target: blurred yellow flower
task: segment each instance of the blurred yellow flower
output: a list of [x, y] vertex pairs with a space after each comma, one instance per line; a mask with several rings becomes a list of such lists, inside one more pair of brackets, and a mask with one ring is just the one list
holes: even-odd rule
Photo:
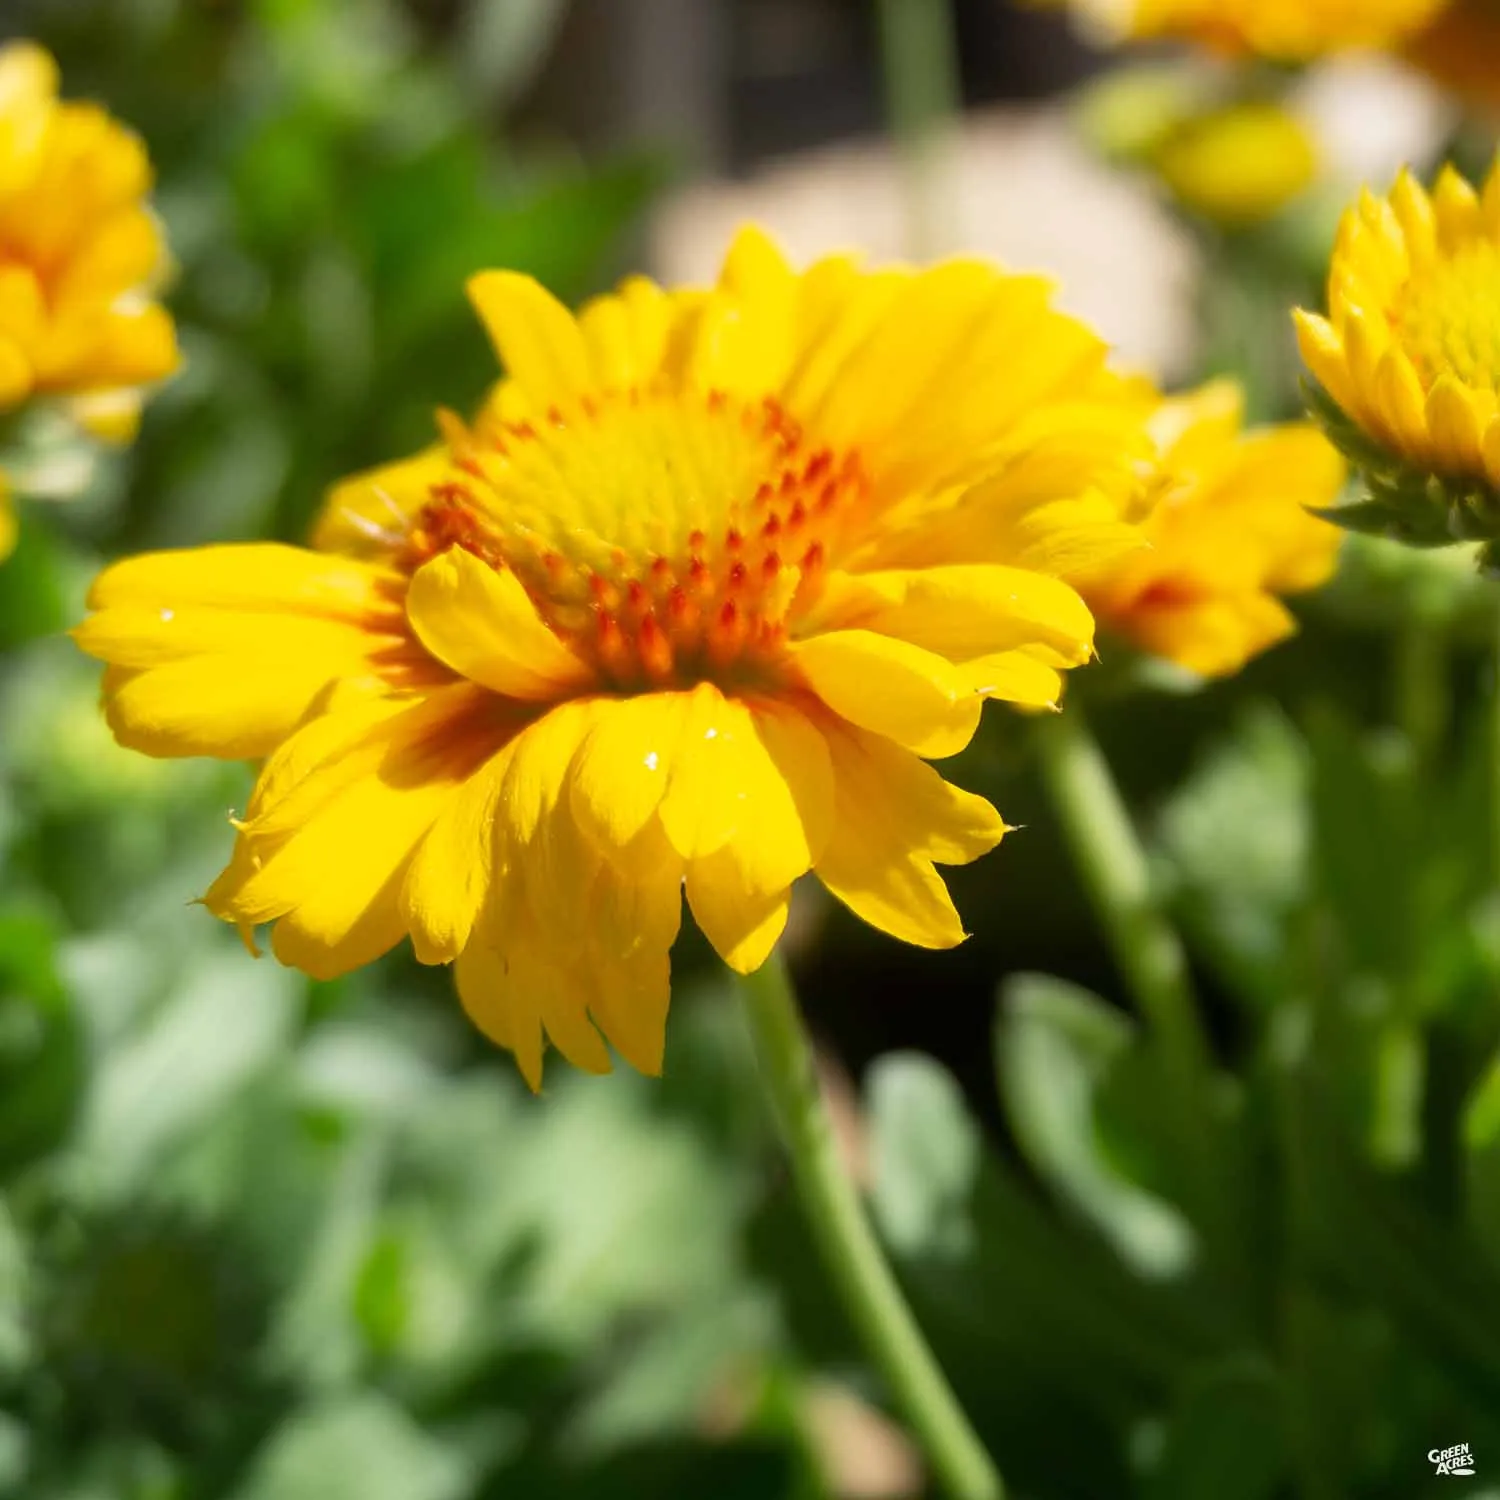
[[1205, 676], [1227, 675], [1295, 630], [1295, 622], [1277, 596], [1313, 588], [1326, 581], [1334, 569], [1342, 532], [1307, 512], [1334, 504], [1346, 473], [1338, 453], [1311, 424], [1299, 423], [1242, 432], [1243, 397], [1235, 383], [1220, 380], [1187, 395], [1162, 401], [1149, 421], [1159, 452], [1159, 466], [1149, 489], [1149, 508], [1142, 527], [1148, 546], [1074, 578], [1103, 630], [1117, 634], [1141, 649]]
[[1230, 228], [1251, 226], [1276, 214], [1311, 185], [1318, 167], [1318, 150], [1307, 128], [1283, 107], [1269, 102], [1246, 102], [1210, 110], [1185, 120], [1154, 147], [1151, 160], [1163, 182], [1184, 206], [1207, 219]]
[[465, 1008], [538, 1085], [545, 1038], [582, 1068], [607, 1069], [606, 1037], [637, 1068], [658, 1071], [682, 892], [714, 947], [741, 972], [761, 964], [784, 927], [790, 885], [809, 869], [857, 915], [907, 942], [946, 948], [965, 935], [935, 865], [973, 861], [1005, 833], [1000, 816], [924, 763], [965, 746], [989, 697], [1040, 707], [1057, 701], [1061, 672], [1089, 657], [1094, 624], [1078, 593], [1057, 577], [1137, 545], [1120, 514], [1147, 444], [1136, 412], [1080, 394], [1100, 383], [1104, 348], [1087, 328], [1051, 309], [1049, 284], [970, 261], [869, 273], [842, 256], [795, 274], [761, 233], [740, 234], [713, 289], [666, 292], [639, 278], [572, 315], [528, 277], [488, 271], [469, 288], [508, 372], [472, 427], [445, 413], [438, 447], [340, 486], [316, 535], [325, 552], [256, 544], [151, 555], [116, 564], [95, 583], [79, 644], [104, 661], [107, 714], [120, 741], [156, 755], [267, 756], [230, 865], [206, 901], [245, 930], [271, 922], [277, 956], [321, 977], [370, 961], [409, 934], [422, 962], [452, 962]]
[[1067, 5], [1088, 25], [1113, 40], [1185, 39], [1227, 54], [1247, 53], [1293, 63], [1336, 51], [1391, 48], [1429, 23], [1448, 0], [1043, 0]]
[[1480, 196], [1453, 167], [1445, 167], [1431, 195], [1406, 171], [1385, 199], [1366, 192], [1341, 223], [1330, 267], [1328, 317], [1298, 309], [1295, 315], [1302, 356], [1322, 387], [1321, 416], [1330, 435], [1353, 458], [1373, 498], [1340, 514], [1347, 523], [1423, 544], [1500, 538], [1500, 167], [1497, 163]]
[[179, 361], [171, 319], [148, 295], [164, 265], [164, 249], [157, 225], [143, 201], [150, 185], [150, 166], [140, 141], [95, 105], [59, 102], [57, 66], [43, 48], [21, 41], [0, 49], [0, 414], [37, 394], [71, 398], [73, 416], [99, 435], [128, 437], [139, 405], [138, 388], [168, 375]]

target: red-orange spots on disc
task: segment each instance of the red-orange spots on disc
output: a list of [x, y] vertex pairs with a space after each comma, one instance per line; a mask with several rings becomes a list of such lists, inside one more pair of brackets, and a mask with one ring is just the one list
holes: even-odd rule
[[579, 655], [592, 662], [603, 684], [622, 689], [713, 679], [753, 680], [775, 676], [795, 613], [808, 602], [825, 566], [859, 529], [869, 487], [857, 453], [807, 446], [800, 424], [773, 398], [745, 402], [716, 389], [697, 398], [648, 387], [595, 396], [565, 414], [550, 409], [541, 421], [506, 421], [475, 435], [456, 427], [447, 437], [474, 482], [437, 488], [406, 541], [407, 562], [414, 566], [454, 544], [516, 574], [544, 621]]

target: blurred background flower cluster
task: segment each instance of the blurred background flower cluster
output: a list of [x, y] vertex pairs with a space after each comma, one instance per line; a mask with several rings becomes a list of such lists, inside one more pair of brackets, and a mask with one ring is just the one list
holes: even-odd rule
[[[34, 38], [58, 58], [64, 98], [97, 100], [145, 141], [170, 264], [151, 271], [182, 356], [128, 446], [99, 444], [78, 411], [4, 429], [6, 471], [26, 484], [0, 587], [0, 1493], [36, 1500], [474, 1500], [502, 1496], [896, 1500], [928, 1492], [923, 1470], [829, 1295], [777, 1153], [740, 1019], [705, 943], [679, 945], [665, 1077], [552, 1075], [540, 1100], [461, 1018], [444, 977], [402, 955], [330, 984], [245, 956], [234, 933], [190, 906], [222, 863], [250, 773], [208, 761], [168, 766], [117, 749], [97, 713], [97, 670], [63, 637], [101, 560], [135, 549], [302, 535], [331, 483], [428, 441], [434, 402], [470, 410], [493, 369], [460, 287], [481, 266], [520, 268], [571, 301], [641, 267], [669, 281], [708, 279], [735, 224], [763, 222], [797, 259], [854, 245], [882, 258], [975, 251], [1058, 276], [1063, 306], [1092, 320], [1130, 364], [1175, 387], [1233, 375], [1257, 422], [1301, 412], [1291, 306], [1320, 307], [1336, 220], [1358, 188], [1451, 158], [1481, 179], [1495, 149], [1500, 9], [1495, 3], [1023, 5], [957, 0], [9, 0], [0, 39]], [[1426, 1452], [1470, 1443], [1476, 1495], [1500, 1495], [1500, 808], [1493, 658], [1500, 602], [1464, 547], [1420, 553], [1352, 536], [1333, 583], [1294, 602], [1302, 633], [1223, 682], [1109, 656], [1077, 686], [1148, 843], [1151, 881], [1185, 934], [1215, 1058], [1211, 1150], [1178, 1130], [1172, 1081], [1141, 1030], [1038, 779], [1031, 723], [997, 707], [951, 773], [1023, 828], [952, 882], [971, 940], [948, 954], [905, 950], [809, 890], [786, 941], [851, 1159], [919, 1319], [1015, 1493], [1041, 1500], [1257, 1500], [1441, 1494]], [[161, 345], [127, 375], [150, 380], [173, 362]]]

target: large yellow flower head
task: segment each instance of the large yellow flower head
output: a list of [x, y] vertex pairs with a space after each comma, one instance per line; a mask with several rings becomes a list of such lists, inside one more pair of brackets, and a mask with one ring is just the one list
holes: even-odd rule
[[312, 551], [272, 544], [149, 555], [112, 566], [95, 584], [79, 643], [106, 663], [106, 712], [120, 741], [151, 753], [266, 758], [229, 867], [206, 898], [213, 911], [247, 929], [272, 922], [277, 956], [319, 977], [345, 972], [409, 937], [421, 961], [453, 962], [465, 1008], [537, 1084], [545, 1037], [583, 1068], [608, 1068], [605, 1037], [636, 1067], [658, 1070], [683, 887], [701, 929], [733, 967], [762, 963], [786, 922], [789, 886], [808, 870], [863, 919], [909, 943], [945, 948], [964, 935], [935, 864], [972, 861], [1006, 831], [996, 812], [924, 763], [966, 745], [990, 696], [1037, 707], [1057, 701], [1061, 672], [1090, 656], [1093, 620], [1063, 574], [1135, 544], [1119, 512], [1142, 456], [1140, 422], [1123, 404], [1077, 399], [1099, 383], [1103, 346], [1085, 327], [1051, 309], [1047, 284], [970, 262], [868, 273], [841, 256], [796, 275], [758, 231], [744, 232], [711, 290], [668, 292], [636, 279], [572, 316], [528, 277], [491, 271], [469, 288], [508, 372], [472, 427], [447, 416], [440, 446], [336, 490]]
[[1297, 62], [1338, 51], [1390, 48], [1428, 24], [1449, 0], [1043, 0], [1068, 5], [1087, 24], [1114, 40], [1184, 39], [1223, 53], [1256, 55], [1283, 62]]
[[1318, 587], [1332, 575], [1342, 533], [1308, 511], [1333, 505], [1345, 481], [1345, 467], [1339, 455], [1310, 423], [1296, 423], [1243, 432], [1243, 394], [1234, 383], [1220, 380], [1187, 395], [1160, 402], [1149, 421], [1160, 454], [1142, 529], [1148, 546], [1075, 579], [1101, 627], [1143, 650], [1204, 676], [1227, 675], [1295, 630], [1295, 621], [1277, 596]]
[[171, 319], [148, 295], [164, 264], [160, 232], [144, 201], [152, 175], [141, 141], [95, 105], [59, 102], [57, 66], [43, 49], [24, 41], [0, 48], [0, 416], [34, 395], [68, 397], [75, 416], [102, 436], [129, 436], [139, 404], [139, 388], [171, 373], [178, 359]]
[[1500, 226], [1500, 166], [1492, 172], [1481, 196], [1451, 167], [1444, 169], [1431, 196], [1409, 173], [1403, 173], [1386, 199], [1366, 192], [1341, 224], [1330, 269], [1328, 317], [1298, 310], [1296, 318], [1302, 356], [1322, 387], [1319, 414], [1331, 437], [1354, 459], [1372, 499], [1339, 512], [1345, 523], [1426, 545], [1500, 537]]

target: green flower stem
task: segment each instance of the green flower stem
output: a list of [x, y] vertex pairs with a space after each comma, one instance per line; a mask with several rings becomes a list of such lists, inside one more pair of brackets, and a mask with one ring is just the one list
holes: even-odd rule
[[1491, 813], [1490, 818], [1490, 881], [1496, 892], [1500, 892], [1500, 611], [1497, 612], [1493, 627], [1489, 708], [1490, 714], [1489, 732]]
[[1394, 716], [1407, 739], [1416, 765], [1424, 770], [1430, 765], [1447, 732], [1450, 708], [1447, 641], [1441, 624], [1415, 611], [1401, 621], [1394, 642]]
[[868, 1355], [886, 1381], [894, 1402], [916, 1435], [946, 1492], [956, 1500], [1003, 1500], [1004, 1486], [993, 1462], [977, 1438], [925, 1340], [880, 1249], [854, 1187], [845, 1172], [818, 1082], [810, 1043], [782, 958], [775, 953], [758, 971], [739, 980], [765, 1084], [785, 1142], [802, 1204], [821, 1254]]
[[888, 114], [902, 159], [906, 182], [908, 251], [915, 259], [926, 259], [945, 248], [949, 238], [942, 182], [944, 135], [962, 110], [957, 57], [949, 0], [877, 0]]
[[1206, 1151], [1208, 1142], [1210, 1060], [1181, 942], [1153, 894], [1146, 855], [1103, 755], [1077, 705], [1036, 724], [1042, 776], [1089, 895], [1103, 924], [1113, 955], [1173, 1074], [1176, 1097], [1184, 1104], [1185, 1127]]

